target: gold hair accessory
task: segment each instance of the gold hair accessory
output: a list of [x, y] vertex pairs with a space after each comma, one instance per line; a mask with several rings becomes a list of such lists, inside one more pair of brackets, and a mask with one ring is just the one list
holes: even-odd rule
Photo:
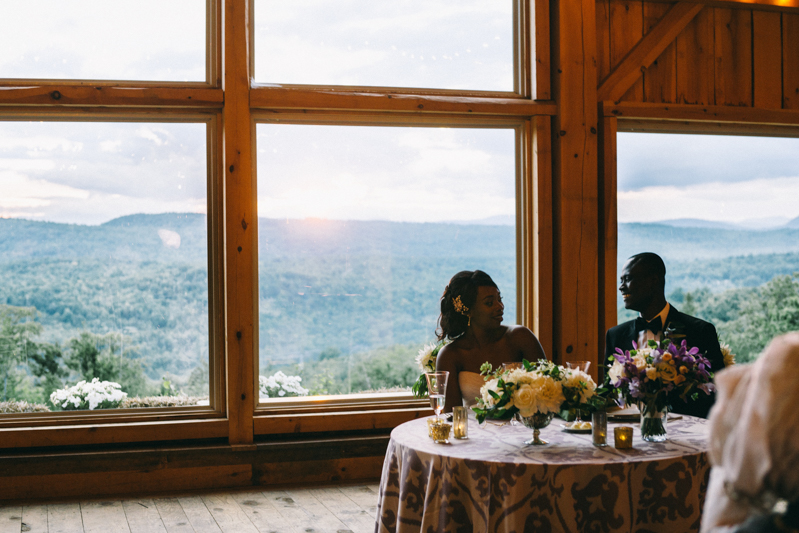
[[469, 312], [469, 308], [462, 303], [461, 297], [460, 295], [453, 299], [453, 306], [456, 312], [465, 316]]
[[468, 320], [467, 326], [470, 326], [470, 321], [471, 317], [467, 314], [470, 309], [462, 303], [461, 297], [460, 295], [453, 299], [453, 306], [456, 311], [463, 316], [467, 316]]

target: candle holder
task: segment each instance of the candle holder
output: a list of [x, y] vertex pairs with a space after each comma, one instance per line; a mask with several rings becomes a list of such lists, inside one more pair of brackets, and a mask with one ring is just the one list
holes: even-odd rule
[[592, 441], [595, 446], [603, 447], [608, 445], [607, 442], [607, 415], [606, 411], [596, 411], [592, 413]]
[[633, 427], [621, 426], [614, 428], [615, 447], [618, 449], [628, 449], [632, 448], [633, 432]]
[[434, 419], [432, 423], [428, 422], [429, 434], [435, 443], [449, 444], [449, 436], [453, 425], [443, 419]]
[[457, 439], [468, 439], [468, 412], [466, 407], [460, 406], [455, 406], [453, 409], [453, 436]]

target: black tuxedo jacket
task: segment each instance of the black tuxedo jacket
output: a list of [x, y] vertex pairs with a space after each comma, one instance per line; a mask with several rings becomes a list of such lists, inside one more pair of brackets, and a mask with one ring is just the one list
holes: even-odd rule
[[[680, 312], [672, 305], [665, 322], [664, 329], [678, 325], [680, 333], [685, 333], [685, 339], [689, 347], [697, 347], [708, 359], [711, 365], [711, 371], [715, 373], [725, 367], [715, 327], [710, 323]], [[639, 334], [635, 329], [635, 321], [631, 320], [609, 329], [606, 334], [605, 352], [603, 369], [607, 369], [609, 365], [609, 356], [614, 354], [617, 347], [625, 351], [633, 348], [632, 342], [637, 342]], [[707, 395], [699, 390], [699, 396], [696, 401], [681, 402], [678, 398], [672, 405], [673, 412], [706, 418], [715, 399], [715, 394]], [[676, 338], [672, 341], [679, 343], [682, 339]]]

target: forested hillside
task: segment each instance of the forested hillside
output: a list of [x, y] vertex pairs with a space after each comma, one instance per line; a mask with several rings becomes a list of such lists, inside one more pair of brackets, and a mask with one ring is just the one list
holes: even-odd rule
[[[449, 278], [458, 270], [478, 268], [489, 272], [501, 288], [506, 304], [506, 323], [515, 318], [515, 236], [513, 226], [401, 223], [378, 221], [258, 220], [259, 247], [260, 355], [262, 373], [282, 370], [303, 376], [305, 384], [316, 394], [409, 385], [414, 372], [413, 356], [421, 344], [434, 338], [440, 295]], [[5, 309], [36, 308], [37, 344], [57, 346], [64, 361], [82, 357], [90, 338], [101, 357], [130, 359], [144, 375], [131, 381], [154, 392], [164, 376], [180, 386], [203, 389], [208, 357], [208, 304], [207, 223], [205, 215], [173, 214], [123, 216], [97, 227], [0, 218], [0, 303]], [[654, 224], [622, 224], [619, 230], [620, 258], [645, 250], [660, 253], [667, 262], [667, 293], [675, 304], [715, 321], [726, 337], [746, 358], [756, 355], [765, 341], [750, 330], [764, 326], [764, 305], [787, 305], [797, 284], [783, 277], [799, 270], [799, 229], [749, 231], [712, 228], [685, 228]], [[22, 358], [0, 362], [0, 372], [14, 372], [18, 390], [33, 390], [44, 382]], [[56, 362], [65, 383], [79, 376]], [[775, 328], [789, 327], [789, 319]]]

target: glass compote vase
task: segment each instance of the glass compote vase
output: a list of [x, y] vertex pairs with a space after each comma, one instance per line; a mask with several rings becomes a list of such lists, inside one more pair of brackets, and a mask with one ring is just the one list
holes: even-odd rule
[[549, 443], [541, 439], [540, 438], [540, 429], [548, 426], [553, 418], [555, 413], [554, 412], [546, 413], [536, 412], [534, 415], [525, 417], [519, 414], [515, 415], [518, 416], [524, 426], [534, 430], [532, 439], [525, 441], [525, 444], [530, 445], [544, 445]]
[[667, 440], [666, 422], [668, 410], [667, 406], [660, 407], [653, 403], [643, 402], [639, 406], [641, 413], [641, 426], [640, 428], [642, 440], [650, 442], [663, 442]]

